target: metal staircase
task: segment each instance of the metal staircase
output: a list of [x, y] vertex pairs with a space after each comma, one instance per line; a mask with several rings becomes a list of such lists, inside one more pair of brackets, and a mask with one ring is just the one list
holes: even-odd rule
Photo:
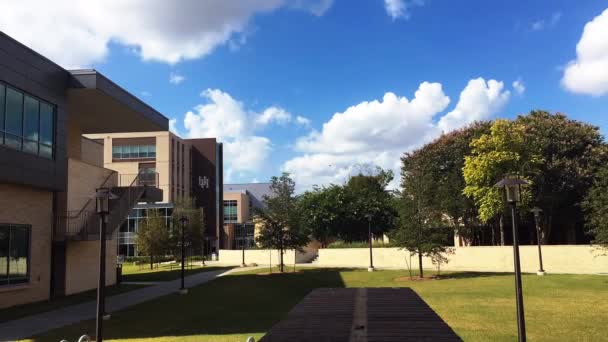
[[[116, 172], [112, 172], [99, 187], [109, 187], [118, 198], [110, 201], [110, 213], [108, 217], [108, 227], [105, 239], [110, 239], [113, 234], [127, 218], [131, 209], [140, 201], [146, 201], [151, 202], [162, 201], [162, 191], [156, 187], [158, 178], [158, 174], [151, 176], [150, 172], [141, 172], [135, 175], [128, 185], [124, 186], [119, 181], [119, 186], [113, 186], [110, 181], [112, 175]], [[100, 239], [100, 221], [95, 209], [95, 199], [89, 199], [81, 209], [77, 211], [67, 211], [60, 213], [55, 216], [56, 221], [54, 233], [54, 241], [76, 240], [87, 241]], [[154, 181], [150, 180], [154, 177]]]

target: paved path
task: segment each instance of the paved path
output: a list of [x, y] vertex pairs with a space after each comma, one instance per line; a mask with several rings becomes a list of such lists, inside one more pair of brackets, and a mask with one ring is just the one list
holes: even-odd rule
[[[84, 303], [42, 313], [3, 323], [0, 323], [0, 341], [10, 341], [24, 339], [36, 335], [44, 333], [51, 330], [82, 321], [96, 318], [96, 301], [90, 301]], [[106, 310], [110, 313], [122, 310], [128, 307], [135, 305], [176, 292], [180, 286], [181, 279], [175, 280], [109, 297], [106, 299]], [[203, 272], [188, 276], [185, 279], [186, 287], [193, 287], [207, 282], [224, 275], [244, 269], [223, 270]]]
[[300, 342], [333, 341], [364, 342], [373, 341], [395, 342], [400, 341], [462, 341], [452, 330], [414, 291], [408, 288], [320, 288], [313, 291], [291, 310], [285, 319], [276, 324], [259, 342]]

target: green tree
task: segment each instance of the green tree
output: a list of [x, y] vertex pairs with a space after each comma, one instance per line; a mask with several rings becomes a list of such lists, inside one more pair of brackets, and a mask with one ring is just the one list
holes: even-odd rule
[[582, 236], [583, 229], [575, 230], [583, 220], [580, 204], [592, 185], [593, 179], [599, 167], [606, 163], [605, 145], [597, 127], [578, 121], [569, 119], [561, 113], [553, 114], [538, 110], [518, 117], [514, 122], [525, 126], [526, 142], [534, 147], [542, 157], [543, 163], [537, 164], [538, 170], [532, 177], [532, 202], [543, 210], [543, 228], [545, 243], [553, 235], [557, 235], [555, 241], [572, 243], [576, 241], [576, 235]]
[[585, 213], [585, 220], [587, 231], [593, 238], [593, 242], [608, 249], [608, 166], [605, 166], [600, 169], [590, 190], [582, 204], [582, 207]]
[[326, 247], [331, 241], [337, 238], [347, 225], [346, 214], [347, 203], [343, 186], [331, 185], [327, 187], [316, 188], [301, 195], [299, 199], [299, 205], [302, 218], [302, 223], [305, 229], [310, 232], [312, 238], [320, 242], [322, 247]]
[[185, 197], [179, 198], [174, 202], [174, 206], [172, 214], [172, 224], [170, 244], [176, 256], [181, 260], [181, 247], [179, 247], [181, 243], [181, 225], [179, 221], [181, 217], [188, 217], [188, 223], [184, 231], [184, 240], [186, 241], [186, 245], [199, 250], [199, 252], [203, 253], [204, 236], [204, 215], [203, 208], [197, 208], [193, 198], [187, 196]]
[[309, 241], [309, 235], [302, 223], [302, 217], [299, 209], [297, 197], [295, 195], [295, 183], [287, 173], [283, 173], [281, 177], [272, 177], [270, 187], [271, 195], [264, 197], [265, 208], [255, 209], [255, 220], [261, 224], [261, 228], [256, 241], [263, 248], [278, 249], [280, 253], [280, 272], [284, 271], [283, 255], [285, 250], [290, 249], [301, 250]]
[[365, 215], [372, 214], [372, 233], [376, 235], [382, 234], [394, 228], [396, 222], [397, 214], [393, 202], [393, 194], [386, 189], [394, 177], [392, 171], [386, 171], [377, 166], [375, 170], [367, 172], [360, 171], [357, 175], [350, 177], [344, 188], [344, 200], [346, 204], [342, 209], [343, 214], [346, 221], [342, 228], [337, 234], [340, 239], [347, 241], [364, 241], [368, 239], [368, 228], [369, 222]]
[[448, 242], [449, 234], [452, 229], [444, 222], [441, 211], [437, 210], [432, 204], [433, 197], [428, 195], [427, 190], [431, 185], [432, 177], [424, 177], [429, 170], [424, 164], [414, 168], [410, 168], [402, 173], [402, 185], [403, 191], [399, 202], [399, 223], [396, 229], [390, 233], [391, 242], [400, 247], [407, 250], [411, 255], [418, 255], [419, 271], [420, 278], [424, 277], [422, 261], [423, 256], [430, 257], [434, 260], [445, 262], [445, 254], [450, 250], [446, 246]]
[[[431, 142], [414, 151], [405, 153], [401, 160], [402, 164], [401, 173], [408, 175], [408, 180], [418, 177], [422, 179], [417, 183], [425, 184], [425, 188], [421, 190], [418, 196], [428, 196], [424, 204], [435, 211], [441, 212], [450, 219], [444, 222], [449, 225], [463, 238], [470, 241], [474, 238], [475, 229], [482, 225], [477, 218], [478, 214], [474, 201], [463, 194], [465, 182], [462, 172], [464, 165], [465, 156], [471, 153], [471, 142], [483, 134], [489, 133], [491, 122], [478, 122], [466, 127], [443, 135]], [[425, 168], [425, 173], [409, 173], [410, 170], [420, 169]]]
[[[465, 157], [465, 163], [463, 173], [466, 185], [463, 192], [467, 196], [471, 197], [474, 201], [478, 210], [478, 218], [485, 223], [500, 214], [500, 227], [501, 245], [504, 245], [503, 212], [505, 207], [502, 198], [502, 191], [493, 185], [503, 177], [509, 175], [515, 175], [531, 183], [539, 171], [539, 166], [543, 161], [538, 145], [529, 143], [526, 131], [526, 126], [522, 123], [499, 119], [493, 123], [488, 134], [484, 134], [471, 142], [471, 154]], [[530, 192], [524, 190], [522, 204], [524, 210], [530, 202]]]
[[154, 258], [163, 255], [167, 252], [169, 238], [169, 232], [165, 222], [165, 220], [158, 210], [154, 209], [148, 209], [147, 217], [142, 220], [138, 228], [136, 243], [139, 254], [150, 256], [150, 267], [153, 268]]

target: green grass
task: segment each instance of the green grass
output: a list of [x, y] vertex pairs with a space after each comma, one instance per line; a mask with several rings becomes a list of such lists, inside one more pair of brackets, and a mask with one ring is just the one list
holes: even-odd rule
[[[20, 318], [61, 308], [67, 306], [77, 304], [96, 299], [97, 289], [54, 299], [49, 301], [43, 301], [16, 306], [0, 310], [0, 322], [4, 322]], [[106, 295], [114, 295], [126, 292], [145, 287], [144, 285], [126, 285], [124, 284], [119, 286], [110, 286], [106, 287]]]
[[[513, 281], [513, 275], [480, 273], [454, 273], [448, 278], [439, 280], [413, 281], [400, 279], [408, 272], [393, 270], [370, 273], [364, 270], [336, 269], [305, 269], [295, 273], [265, 275], [252, 272], [231, 274], [195, 288], [186, 296], [171, 295], [115, 313], [110, 321], [105, 323], [105, 337], [112, 340], [157, 342], [172, 341], [243, 341], [249, 336], [260, 337], [308, 293], [317, 287], [411, 287], [466, 341], [515, 341], [517, 333]], [[532, 341], [597, 341], [605, 339], [608, 334], [605, 315], [608, 311], [608, 277], [588, 275], [548, 275], [544, 277], [524, 275], [523, 280], [528, 338]], [[94, 321], [87, 321], [39, 336], [34, 341], [58, 341], [64, 338], [74, 340], [83, 333], [94, 334]]]
[[[140, 265], [128, 264], [124, 263], [122, 273], [123, 274], [122, 281], [127, 282], [152, 282], [169, 281], [181, 278], [181, 267], [177, 264], [167, 264], [155, 265], [155, 269], [150, 269], [150, 265]], [[196, 266], [186, 266], [185, 275], [187, 276], [201, 272], [215, 271], [223, 268], [218, 267], [202, 266]]]

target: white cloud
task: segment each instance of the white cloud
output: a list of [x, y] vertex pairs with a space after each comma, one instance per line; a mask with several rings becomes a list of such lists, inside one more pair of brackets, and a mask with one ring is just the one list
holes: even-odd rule
[[549, 19], [541, 19], [533, 22], [530, 28], [534, 31], [538, 31], [546, 29], [555, 27], [557, 25], [561, 18], [562, 14], [561, 12], [554, 12]]
[[182, 75], [177, 73], [178, 72], [171, 72], [169, 76], [169, 82], [172, 84], [178, 85], [179, 84], [186, 80], [185, 76]]
[[381, 100], [368, 101], [349, 107], [343, 112], [334, 114], [331, 119], [324, 124], [321, 131], [314, 131], [296, 141], [296, 150], [302, 154], [284, 162], [282, 169], [293, 174], [299, 189], [305, 189], [315, 184], [341, 183], [355, 172], [358, 164], [374, 164], [393, 171], [396, 175], [391, 187], [397, 187], [399, 182], [400, 156], [405, 152], [413, 149], [429, 141], [445, 131], [461, 127], [476, 120], [486, 119], [502, 108], [509, 98], [509, 92], [503, 89], [503, 83], [493, 80], [485, 81], [482, 77], [470, 81], [461, 93], [459, 101], [454, 109], [438, 119], [434, 118], [448, 107], [450, 100], [444, 93], [440, 83], [422, 82], [411, 100], [390, 92], [386, 93]]
[[401, 18], [405, 19], [409, 19], [410, 15], [409, 9], [414, 6], [422, 6], [425, 2], [422, 0], [384, 0], [385, 9], [388, 15], [394, 20]]
[[298, 115], [296, 118], [296, 122], [297, 124], [302, 126], [309, 127], [311, 124], [311, 120], [305, 117], [301, 116]]
[[275, 122], [280, 125], [284, 125], [290, 122], [292, 118], [291, 114], [285, 110], [278, 107], [273, 106], [266, 109], [261, 113], [257, 115], [255, 119], [255, 123], [259, 126], [264, 126], [269, 124]]
[[174, 118], [170, 118], [172, 119], [169, 119], [169, 130], [173, 133], [177, 135], [180, 135], [176, 126], [177, 122], [178, 121]]
[[577, 59], [569, 62], [565, 69], [563, 77], [561, 81], [563, 86], [568, 90], [575, 93], [599, 96], [608, 94], [608, 8], [603, 13], [596, 17], [585, 25], [582, 36], [576, 47]]
[[194, 0], [173, 1], [157, 0], [105, 0], [83, 1], [60, 0], [46, 1], [25, 0], [3, 2], [0, 14], [0, 30], [8, 34], [65, 67], [77, 67], [90, 66], [105, 59], [109, 51], [109, 42], [128, 46], [144, 60], [151, 60], [173, 64], [184, 60], [200, 58], [212, 52], [215, 48], [228, 42], [234, 34], [244, 32], [253, 16], [257, 14], [270, 12], [284, 6], [307, 11], [315, 15], [321, 15], [332, 5], [330, 0], [256, 0], [240, 1], [208, 0], [204, 1]]
[[504, 83], [491, 79], [486, 82], [483, 78], [471, 79], [461, 93], [459, 101], [454, 110], [446, 114], [439, 120], [438, 125], [441, 131], [446, 132], [462, 127], [475, 121], [486, 119], [500, 110], [509, 101], [510, 93], [507, 89], [503, 91]]
[[513, 88], [518, 95], [523, 95], [523, 94], [525, 91], [525, 86], [521, 78], [519, 78], [513, 82], [512, 85]]
[[215, 137], [224, 144], [224, 166], [226, 182], [230, 182], [233, 176], [237, 175], [241, 179], [260, 171], [267, 163], [269, 155], [272, 150], [272, 143], [270, 139], [257, 133], [256, 130], [273, 122], [284, 124], [291, 122], [291, 114], [285, 110], [274, 106], [269, 107], [258, 113], [247, 109], [243, 103], [235, 99], [229, 94], [218, 89], [207, 89], [200, 94], [206, 101], [185, 114], [184, 121], [187, 136], [191, 138]]

